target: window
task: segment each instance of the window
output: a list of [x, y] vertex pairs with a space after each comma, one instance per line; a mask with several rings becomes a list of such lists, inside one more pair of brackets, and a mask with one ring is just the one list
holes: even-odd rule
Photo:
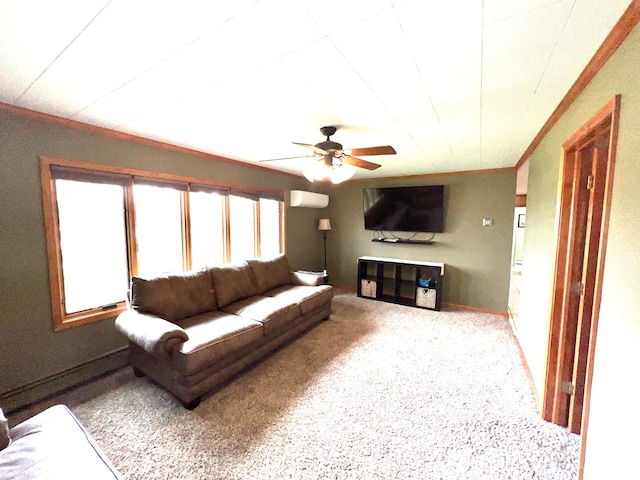
[[259, 203], [260, 233], [260, 257], [272, 257], [278, 255], [281, 251], [281, 209], [281, 202], [271, 199], [260, 198]]
[[67, 180], [57, 180], [56, 184], [62, 265], [63, 301], [64, 311], [67, 315], [85, 311], [98, 307], [112, 306], [125, 301], [129, 280], [127, 249], [126, 224], [124, 214], [124, 188], [118, 185], [98, 184]]
[[229, 202], [230, 232], [231, 254], [231, 261], [237, 261], [258, 256], [255, 238], [256, 233], [255, 218], [255, 201], [249, 198], [233, 195], [229, 195]]
[[135, 184], [133, 188], [133, 195], [135, 211], [135, 234], [137, 242], [137, 274], [142, 275], [149, 275], [166, 272], [182, 270], [183, 266], [181, 192], [175, 189], [142, 184]]
[[273, 256], [284, 251], [284, 195], [280, 192], [264, 192], [255, 190], [231, 191], [228, 187], [207, 183], [197, 184], [180, 177], [43, 157], [40, 161], [54, 329], [58, 330], [114, 316], [126, 309], [126, 297], [132, 275], [151, 275], [164, 272], [203, 267], [258, 256]]
[[191, 246], [191, 268], [198, 268], [224, 263], [224, 241], [225, 235], [224, 230], [225, 226], [223, 217], [225, 197], [217, 193], [201, 191], [197, 192], [191, 191], [189, 196]]

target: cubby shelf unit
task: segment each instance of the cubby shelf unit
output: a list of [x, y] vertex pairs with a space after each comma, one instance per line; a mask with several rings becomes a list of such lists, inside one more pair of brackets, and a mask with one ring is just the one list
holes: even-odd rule
[[[439, 311], [441, 307], [442, 289], [445, 263], [439, 263], [364, 256], [358, 259], [358, 278], [357, 293], [359, 297], [367, 298], [409, 306], [425, 308]], [[427, 288], [419, 284], [421, 280], [429, 279], [430, 283]]]

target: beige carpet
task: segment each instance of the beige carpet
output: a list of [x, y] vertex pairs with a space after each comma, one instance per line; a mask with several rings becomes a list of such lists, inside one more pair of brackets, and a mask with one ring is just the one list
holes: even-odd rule
[[433, 312], [357, 298], [354, 294], [342, 292], [334, 298], [332, 317], [205, 399], [195, 411], [186, 411], [172, 396], [145, 378], [137, 379], [128, 368], [68, 395], [65, 400], [126, 478], [133, 479], [567, 479], [575, 479], [580, 437], [540, 420], [506, 318], [467, 312]]

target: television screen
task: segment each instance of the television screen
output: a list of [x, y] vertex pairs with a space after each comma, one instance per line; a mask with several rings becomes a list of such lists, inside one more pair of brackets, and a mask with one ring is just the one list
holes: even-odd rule
[[364, 202], [364, 216], [365, 230], [387, 231], [422, 232], [440, 233], [444, 231], [444, 185], [432, 185], [430, 186], [419, 186], [384, 188], [367, 188], [363, 190]]

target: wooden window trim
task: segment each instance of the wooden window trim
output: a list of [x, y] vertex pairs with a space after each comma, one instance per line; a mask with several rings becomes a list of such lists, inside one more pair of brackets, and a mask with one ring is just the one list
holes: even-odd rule
[[287, 245], [285, 231], [286, 233], [286, 209], [284, 201], [279, 202], [280, 214], [280, 251], [286, 254], [286, 249]]
[[62, 262], [57, 199], [55, 180], [51, 173], [51, 163], [42, 160], [40, 165], [43, 196], [44, 217], [47, 248], [47, 256], [51, 294], [52, 318], [54, 331], [59, 331], [74, 326], [78, 326], [116, 316], [126, 310], [126, 301], [116, 303], [114, 308], [97, 307], [80, 312], [66, 314], [64, 304], [64, 294]]
[[262, 253], [261, 238], [260, 211], [260, 199], [256, 200], [258, 201], [254, 201], [254, 253], [257, 258], [261, 257]]
[[181, 192], [180, 199], [181, 221], [182, 247], [182, 259], [183, 269], [187, 271], [192, 269], [191, 238], [191, 227], [190, 206], [189, 191]]

